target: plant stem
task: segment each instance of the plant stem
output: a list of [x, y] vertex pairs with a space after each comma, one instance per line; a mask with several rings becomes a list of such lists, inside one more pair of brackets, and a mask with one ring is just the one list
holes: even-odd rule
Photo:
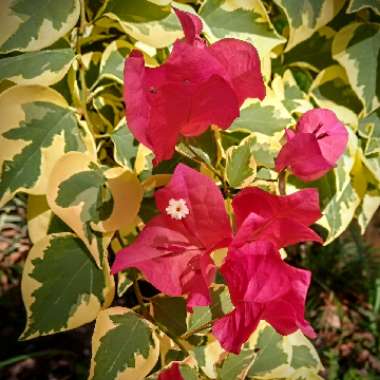
[[210, 320], [212, 321], [207, 322], [195, 329], [187, 332], [182, 335], [181, 336], [182, 339], [186, 339], [195, 334], [208, 328], [212, 326], [212, 324], [216, 321], [214, 320]]
[[133, 281], [133, 286], [135, 295], [140, 306], [144, 317], [149, 320], [152, 320], [152, 318], [148, 310], [145, 306], [145, 304], [143, 298], [138, 282], [138, 280], [137, 279]]
[[285, 170], [281, 172], [280, 171], [278, 178], [278, 186], [280, 195], [286, 195], [286, 172]]
[[81, 110], [84, 118], [89, 128], [92, 133], [94, 132], [87, 108], [87, 100], [89, 93], [86, 82], [85, 75], [85, 67], [82, 58], [81, 47], [82, 43], [82, 39], [87, 22], [85, 16], [85, 5], [84, 0], [79, 0], [80, 6], [80, 23], [77, 32], [76, 50], [77, 54], [77, 59], [79, 71], [80, 92]]

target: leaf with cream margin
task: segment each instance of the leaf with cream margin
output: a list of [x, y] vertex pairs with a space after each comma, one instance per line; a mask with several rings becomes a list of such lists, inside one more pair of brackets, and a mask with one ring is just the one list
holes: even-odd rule
[[253, 100], [253, 99], [246, 102], [240, 112], [240, 116], [234, 121], [228, 131], [242, 130], [261, 133], [272, 137], [277, 132], [283, 132], [284, 129], [290, 127], [295, 124], [295, 120], [283, 104], [277, 95], [269, 88], [267, 88], [267, 94], [263, 101]]
[[261, 0], [248, 0], [244, 1], [226, 0], [207, 0], [203, 3], [199, 13], [205, 25], [204, 31], [209, 39], [213, 42], [227, 37], [236, 38], [250, 42], [255, 46], [258, 51], [261, 58], [264, 59], [276, 47], [284, 44], [286, 40], [276, 32], [269, 18], [264, 5]]
[[347, 74], [348, 79], [352, 87], [365, 106], [365, 114], [367, 115], [380, 106], [380, 96], [379, 87], [380, 73], [379, 62], [380, 40], [380, 24], [376, 23], [358, 23], [354, 22], [341, 29], [335, 36], [332, 46], [332, 50], [333, 58], [343, 66]]
[[136, 220], [143, 194], [143, 189], [135, 174], [122, 168], [113, 168], [104, 170], [96, 165], [90, 157], [82, 153], [73, 152], [66, 155], [58, 162], [50, 179], [47, 197], [48, 203], [53, 212], [58, 216], [84, 241], [98, 265], [102, 262], [103, 252], [109, 243], [114, 231], [123, 228], [129, 228]]
[[100, 64], [100, 76], [110, 78], [116, 81], [121, 84], [123, 84], [124, 78], [123, 74], [124, 70], [124, 62], [126, 57], [133, 48], [131, 44], [125, 40], [115, 40], [108, 44], [103, 52]]
[[87, 129], [79, 127], [75, 114], [69, 109], [65, 100], [58, 92], [46, 87], [34, 85], [18, 85], [8, 89], [0, 94], [0, 115], [2, 122], [0, 126], [0, 144], [3, 148], [0, 151], [1, 180], [0, 189], [0, 206], [6, 203], [15, 193], [22, 191], [31, 194], [42, 194], [46, 193], [48, 179], [54, 165], [60, 157], [71, 151], [88, 151], [90, 155], [93, 151], [91, 139]]
[[303, 41], [284, 54], [284, 64], [291, 66], [305, 66], [316, 72], [334, 64], [335, 63], [332, 57], [331, 50], [333, 39], [336, 33], [335, 30], [328, 26], [324, 26], [319, 29], [309, 38]]
[[296, 45], [312, 36], [314, 32], [331, 21], [338, 13], [344, 5], [345, 0], [305, 0], [300, 2], [291, 0], [275, 0], [276, 3], [282, 8], [286, 15], [289, 25], [289, 36], [285, 51], [289, 51]]
[[255, 358], [247, 374], [248, 378], [253, 379], [273, 380], [281, 378], [289, 378], [299, 371], [300, 369], [305, 370], [312, 376], [318, 374], [323, 368], [316, 350], [309, 340], [299, 331], [286, 336], [279, 335], [269, 324], [262, 320], [258, 327], [250, 338], [245, 349], [256, 353]]
[[53, 1], [55, 0], [21, 0], [17, 1], [9, 0], [2, 0], [0, 4], [0, 52], [4, 53], [16, 50], [21, 51], [36, 51], [51, 45], [60, 38], [65, 35], [76, 25], [80, 11], [79, 0]]
[[100, 312], [97, 318], [92, 340], [92, 354], [89, 380], [141, 380], [145, 378], [154, 367], [159, 357], [159, 341], [153, 325], [134, 312], [126, 308], [120, 307], [113, 307]]
[[357, 12], [363, 9], [369, 8], [379, 15], [380, 15], [380, 0], [350, 0], [350, 2], [347, 11], [349, 13]]
[[366, 141], [364, 150], [364, 154], [367, 156], [374, 154], [379, 154], [380, 152], [380, 107], [361, 120], [359, 122], [358, 132]]
[[28, 255], [24, 267], [21, 286], [23, 300], [27, 313], [27, 323], [21, 339], [30, 339], [38, 336], [51, 334], [72, 329], [94, 320], [102, 307], [108, 307], [113, 299], [115, 290], [113, 278], [110, 274], [110, 269], [106, 260], [104, 264], [104, 270], [100, 269], [96, 266], [83, 242], [72, 233], [59, 233], [47, 236], [34, 245]]
[[169, 46], [177, 39], [183, 37], [183, 32], [178, 20], [170, 6], [166, 4], [162, 5], [153, 3], [147, 0], [132, 1], [114, 0], [106, 3], [102, 11], [104, 15], [119, 22], [124, 32], [131, 36], [135, 39], [146, 44], [156, 48], [161, 48]]
[[362, 105], [349, 83], [347, 76], [343, 68], [338, 65], [333, 65], [321, 71], [314, 80], [310, 88], [310, 94], [321, 108], [327, 108], [332, 110], [342, 122], [356, 128], [358, 121], [358, 115], [362, 109]]
[[128, 128], [124, 117], [117, 126], [111, 133], [111, 139], [114, 145], [114, 158], [116, 162], [120, 165], [129, 169], [133, 168], [134, 163], [137, 153], [138, 148], [138, 144], [134, 138], [134, 137]]
[[48, 205], [45, 195], [29, 195], [27, 205], [27, 218], [28, 232], [30, 240], [35, 244], [36, 243], [47, 235], [52, 216], [53, 214]]
[[304, 113], [309, 110], [313, 108], [313, 106], [309, 99], [309, 96], [304, 93], [299, 87], [291, 71], [287, 69], [282, 76], [275, 74], [271, 84], [272, 89], [276, 95], [281, 101], [286, 108], [290, 113], [296, 112], [297, 113]]
[[231, 187], [239, 189], [246, 187], [252, 184], [256, 176], [257, 166], [254, 155], [252, 154], [250, 140], [244, 140], [237, 146], [233, 146], [227, 149], [226, 154], [226, 162], [225, 171], [224, 175]]
[[49, 86], [59, 81], [65, 76], [71, 65], [74, 58], [74, 52], [70, 47], [57, 49], [45, 50], [34, 52], [29, 52], [0, 59], [0, 81], [6, 79], [18, 84], [24, 84], [29, 85], [33, 84]]

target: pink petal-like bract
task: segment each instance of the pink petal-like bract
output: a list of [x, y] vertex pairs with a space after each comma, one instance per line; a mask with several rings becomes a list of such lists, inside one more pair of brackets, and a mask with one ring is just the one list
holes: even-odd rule
[[170, 366], [170, 367], [160, 372], [158, 379], [159, 380], [184, 380], [182, 376], [180, 371], [179, 362], [173, 362]]
[[260, 69], [260, 61], [256, 50], [250, 43], [230, 38], [220, 40], [209, 47], [201, 38], [202, 22], [196, 15], [176, 9], [175, 11], [184, 29], [185, 39], [176, 41], [169, 57], [165, 63], [155, 69], [146, 67], [141, 53], [134, 50], [126, 60], [124, 72], [124, 97], [127, 123], [129, 128], [137, 140], [152, 150], [155, 155], [155, 163], [168, 159], [173, 155], [176, 143], [181, 136], [196, 136], [204, 132], [212, 123], [226, 130], [240, 114], [239, 108], [246, 98], [256, 98], [263, 99], [265, 95], [265, 88]]
[[280, 172], [287, 168], [296, 176], [306, 182], [318, 179], [335, 166], [337, 160], [341, 157], [345, 150], [348, 140], [348, 133], [345, 127], [338, 119], [332, 111], [325, 109], [313, 109], [302, 115], [297, 124], [295, 131], [286, 130], [286, 137], [287, 141], [281, 150], [276, 160], [276, 170]]
[[319, 195], [317, 189], [307, 189], [301, 190], [289, 195], [279, 196], [270, 193], [255, 187], [242, 189], [233, 199], [233, 205], [238, 231], [232, 244], [237, 247], [252, 241], [264, 240], [272, 242], [278, 249], [293, 244], [304, 241], [311, 241], [322, 242], [322, 240], [309, 226], [318, 220], [321, 216], [319, 204]]
[[[115, 273], [130, 267], [138, 268], [144, 275], [146, 279], [162, 292], [172, 296], [188, 295], [187, 304], [189, 308], [200, 305], [206, 305], [210, 304], [209, 286], [215, 277], [215, 266], [209, 255], [213, 250], [227, 246], [231, 240], [231, 230], [222, 195], [219, 189], [212, 180], [183, 164], [178, 164], [168, 185], [155, 193], [157, 207], [161, 213], [146, 224], [144, 229], [133, 243], [119, 252], [112, 267], [112, 272]], [[184, 202], [188, 211], [179, 219], [173, 218], [167, 210], [171, 200]]]
[[232, 301], [235, 307], [233, 311], [216, 321], [213, 327], [213, 333], [227, 352], [239, 353], [243, 345], [256, 328], [260, 320], [264, 320], [273, 326], [276, 331], [283, 335], [287, 335], [301, 329], [306, 336], [315, 337], [315, 332], [304, 318], [305, 299], [310, 282], [311, 275], [309, 271], [298, 269], [285, 263], [272, 243], [265, 241], [258, 241], [253, 243], [246, 244], [238, 248], [231, 247], [226, 259], [221, 268], [221, 272], [229, 288]]

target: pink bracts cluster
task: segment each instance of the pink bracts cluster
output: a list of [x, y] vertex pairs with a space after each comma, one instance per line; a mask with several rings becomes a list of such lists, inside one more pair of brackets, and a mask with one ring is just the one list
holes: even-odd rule
[[[155, 193], [156, 204], [160, 214], [148, 222], [135, 241], [118, 253], [112, 268], [113, 273], [132, 267], [138, 268], [149, 282], [162, 292], [172, 296], [186, 296], [189, 311], [195, 306], [205, 306], [211, 303], [209, 288], [214, 280], [217, 269], [210, 253], [219, 248], [228, 247], [227, 255], [220, 270], [229, 289], [234, 310], [214, 323], [213, 332], [226, 351], [237, 353], [256, 328], [260, 320], [265, 320], [284, 336], [300, 329], [310, 338], [316, 335], [304, 316], [305, 301], [311, 277], [310, 272], [292, 267], [283, 261], [279, 253], [281, 248], [304, 241], [322, 242], [321, 238], [309, 227], [321, 217], [318, 192], [314, 189], [305, 189], [289, 195], [278, 196], [254, 187], [241, 190], [234, 198], [232, 204], [237, 230], [232, 232], [221, 191], [211, 179], [180, 163], [176, 168], [168, 185]], [[179, 136], [196, 136], [205, 131], [211, 123], [226, 129], [239, 114], [239, 108], [247, 97], [262, 99], [266, 94], [260, 70], [260, 62], [255, 48], [248, 43], [233, 39], [224, 39], [210, 46], [200, 37], [202, 24], [199, 18], [188, 13], [175, 10], [185, 32], [185, 40], [176, 42], [166, 63], [154, 69], [145, 67], [143, 57], [138, 51], [132, 52], [125, 65], [125, 95], [127, 122], [136, 139], [154, 151], [157, 162], [171, 157]], [[343, 152], [347, 143], [347, 131], [331, 111], [319, 109], [306, 112], [300, 119], [295, 130], [286, 130], [286, 142], [276, 160], [276, 170], [281, 172], [287, 168], [295, 175], [306, 181], [317, 179], [333, 167]], [[181, 378], [177, 364], [173, 365], [159, 378]]]
[[226, 130], [239, 114], [239, 108], [247, 97], [263, 99], [265, 95], [265, 88], [260, 69], [260, 61], [256, 49], [249, 43], [231, 38], [223, 39], [209, 46], [201, 38], [202, 23], [199, 18], [186, 12], [175, 10], [185, 34], [185, 41], [176, 40], [167, 62], [156, 68], [145, 67], [142, 54], [134, 50], [126, 60], [124, 75], [125, 81], [124, 99], [126, 106], [126, 118], [129, 127], [136, 139], [154, 152], [156, 162], [172, 158], [176, 143], [180, 136], [197, 136], [204, 132], [212, 123]]
[[[310, 272], [293, 268], [282, 261], [278, 252], [279, 248], [305, 240], [321, 241], [320, 237], [308, 227], [320, 217], [318, 193], [315, 189], [306, 189], [287, 196], [276, 196], [257, 188], [248, 188], [241, 191], [233, 200], [233, 207], [239, 229], [233, 237], [221, 192], [212, 180], [183, 164], [179, 164], [167, 186], [156, 192], [155, 197], [160, 214], [151, 220], [133, 243], [118, 253], [112, 268], [113, 273], [131, 267], [138, 268], [157, 289], [171, 296], [186, 295], [188, 308], [210, 304], [209, 287], [214, 279], [216, 268], [210, 253], [219, 248], [228, 247], [227, 257], [220, 270], [225, 278], [235, 309], [216, 323], [212, 331], [226, 350], [237, 353], [261, 320], [266, 320], [282, 334], [288, 334], [300, 328], [309, 336], [314, 336], [313, 330], [304, 319], [304, 303], [310, 280]], [[274, 308], [282, 311], [273, 314]]]

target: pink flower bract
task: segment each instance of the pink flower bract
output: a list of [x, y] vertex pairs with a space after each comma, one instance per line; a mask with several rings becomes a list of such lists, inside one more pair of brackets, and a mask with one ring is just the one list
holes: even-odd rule
[[277, 249], [303, 241], [311, 241], [322, 242], [322, 240], [309, 226], [318, 220], [321, 216], [319, 205], [319, 197], [317, 189], [304, 189], [289, 195], [281, 196], [274, 195], [258, 188], [253, 187], [243, 189], [233, 200], [233, 205], [238, 231], [232, 243], [236, 247], [252, 241], [264, 240], [272, 242]]
[[159, 380], [184, 380], [182, 375], [181, 374], [179, 364], [179, 362], [173, 362], [170, 366], [170, 367], [160, 372], [158, 379]]
[[305, 300], [310, 281], [311, 275], [309, 271], [294, 268], [283, 261], [272, 243], [264, 241], [259, 241], [244, 245], [237, 249], [231, 248], [221, 270], [230, 291], [232, 302], [235, 306], [234, 310], [214, 323], [213, 332], [225, 350], [238, 354], [244, 344], [257, 327], [260, 320], [265, 320], [275, 328], [281, 335], [287, 335], [301, 329], [306, 336], [315, 337], [315, 332], [304, 318], [304, 310]]
[[290, 129], [286, 130], [286, 143], [282, 148], [276, 160], [276, 170], [279, 172], [287, 168], [296, 176], [305, 181], [310, 181], [318, 179], [335, 166], [337, 160], [341, 157], [345, 150], [348, 139], [348, 133], [344, 125], [340, 122], [332, 111], [325, 109], [313, 109], [302, 115], [297, 124], [295, 132]]
[[[168, 185], [155, 193], [156, 204], [161, 213], [148, 222], [144, 229], [133, 243], [119, 252], [112, 267], [112, 272], [115, 273], [130, 267], [138, 268], [144, 275], [146, 279], [161, 291], [171, 296], [188, 295], [187, 304], [189, 308], [199, 305], [206, 305], [210, 304], [209, 285], [214, 279], [215, 267], [209, 254], [215, 249], [227, 246], [231, 240], [231, 231], [229, 221], [225, 209], [223, 197], [219, 189], [209, 178], [182, 164], [178, 164]], [[185, 204], [188, 211], [180, 220], [169, 215], [167, 209], [171, 200], [181, 200], [181, 204]]]
[[177, 140], [182, 136], [195, 136], [204, 132], [212, 123], [226, 130], [239, 114], [239, 107], [247, 97], [263, 99], [265, 95], [265, 88], [260, 69], [260, 61], [256, 49], [249, 43], [235, 39], [223, 39], [208, 47], [199, 35], [202, 28], [201, 20], [197, 16], [176, 9], [185, 34], [184, 41], [177, 40], [167, 61], [157, 68], [146, 68], [141, 52], [133, 51], [125, 62], [124, 80], [125, 84], [124, 93], [127, 123], [136, 139], [151, 149], [155, 154], [155, 163], [172, 157]]

